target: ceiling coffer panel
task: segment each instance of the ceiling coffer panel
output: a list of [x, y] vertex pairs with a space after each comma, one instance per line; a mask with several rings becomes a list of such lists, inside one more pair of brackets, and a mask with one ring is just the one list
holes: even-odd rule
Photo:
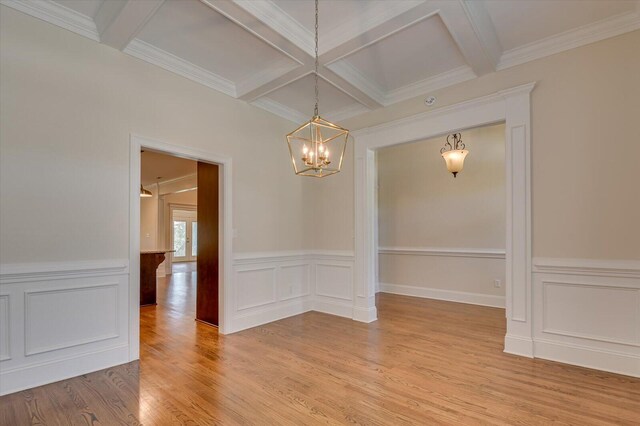
[[167, 0], [140, 32], [137, 38], [155, 47], [172, 54], [238, 85], [253, 79], [266, 72], [284, 73], [300, 65], [299, 63], [226, 17], [197, 0]]
[[634, 0], [627, 1], [611, 0], [573, 0], [551, 1], [520, 1], [484, 0], [484, 5], [492, 21], [501, 44], [505, 50], [509, 50], [580, 27], [633, 11], [638, 7], [638, 2]]
[[[341, 64], [346, 64], [379, 88], [383, 92], [388, 92], [419, 81], [453, 70], [466, 65], [464, 58], [444, 23], [438, 15], [434, 15], [407, 27], [378, 41], [360, 49], [329, 66], [340, 75]], [[348, 78], [347, 74], [342, 76]]]

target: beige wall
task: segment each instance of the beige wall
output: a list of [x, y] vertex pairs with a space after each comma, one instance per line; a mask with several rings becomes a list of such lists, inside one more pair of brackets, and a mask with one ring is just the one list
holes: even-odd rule
[[[129, 141], [130, 133], [230, 156], [234, 158], [234, 227], [239, 231], [233, 247], [237, 251], [292, 250], [306, 248], [353, 250], [353, 151], [349, 151], [342, 174], [311, 183], [292, 174], [283, 135], [292, 129], [291, 123], [115, 50], [1, 6], [0, 68], [0, 190], [3, 201], [0, 206], [0, 255], [3, 263], [94, 259], [127, 257]], [[539, 82], [532, 94], [533, 256], [640, 260], [640, 227], [635, 225], [640, 213], [640, 197], [633, 185], [639, 181], [640, 129], [636, 122], [640, 116], [640, 30], [542, 59], [435, 92], [438, 108], [532, 81]], [[426, 111], [422, 96], [339, 123], [352, 130]], [[302, 230], [314, 225], [323, 230], [317, 238], [308, 238]]]
[[446, 135], [423, 141], [389, 147], [378, 151], [377, 159], [378, 175], [378, 201], [379, 247], [419, 247], [501, 249], [505, 248], [506, 207], [505, 203], [504, 128], [503, 124], [462, 131], [462, 138], [469, 152], [465, 162], [464, 170], [455, 179], [446, 169], [440, 150], [446, 141]]
[[[536, 80], [537, 85], [532, 94], [532, 193], [533, 215], [532, 219], [533, 255], [539, 257], [602, 259], [640, 259], [640, 226], [636, 225], [640, 214], [640, 193], [635, 186], [640, 180], [640, 127], [638, 123], [640, 110], [640, 31], [636, 31], [498, 72], [433, 93], [438, 99], [437, 107], [449, 105]], [[339, 123], [351, 130], [357, 129], [426, 111], [423, 95], [416, 98]], [[345, 194], [353, 194], [352, 187], [340, 186], [322, 199], [326, 204], [339, 205]], [[337, 233], [327, 236], [327, 240], [340, 241], [339, 249], [353, 250], [353, 242], [345, 240], [343, 235]], [[347, 162], [341, 179], [344, 183], [353, 181], [353, 156]], [[348, 229], [353, 230], [353, 211], [347, 212], [348, 204], [338, 220], [349, 221]], [[328, 230], [333, 225], [319, 223]]]
[[235, 252], [309, 249], [302, 235], [306, 207], [302, 202], [304, 181], [292, 173], [284, 136], [292, 129], [292, 123], [115, 50], [0, 5], [0, 121], [1, 160], [0, 255], [3, 263], [11, 263], [128, 258], [129, 180], [129, 139], [130, 133], [233, 157], [233, 225], [238, 231], [233, 247]]
[[[443, 249], [505, 250], [506, 200], [504, 152], [505, 144], [505, 129], [503, 124], [462, 131], [462, 139], [470, 153], [466, 158], [464, 170], [455, 178], [447, 171], [440, 152], [446, 140], [446, 136], [381, 149], [377, 154], [379, 244], [380, 248]], [[460, 257], [446, 255], [428, 256], [396, 252], [379, 255], [379, 279], [384, 289], [394, 291], [393, 286], [425, 287], [479, 294], [504, 295], [504, 287], [494, 288], [494, 279], [504, 283], [505, 271], [505, 259]]]

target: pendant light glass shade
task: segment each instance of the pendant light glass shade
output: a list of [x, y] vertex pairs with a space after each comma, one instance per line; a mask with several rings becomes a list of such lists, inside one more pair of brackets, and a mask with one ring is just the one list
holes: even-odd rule
[[140, 186], [140, 197], [145, 198], [151, 197], [154, 195], [148, 190], [143, 188], [142, 183]]
[[452, 173], [455, 178], [459, 172], [463, 170], [464, 161], [469, 152], [469, 151], [465, 149], [465, 144], [462, 142], [461, 133], [456, 133], [447, 136], [447, 141], [440, 152], [445, 161], [446, 166], [448, 171]]
[[341, 169], [349, 131], [320, 117], [318, 111], [319, 96], [318, 83], [318, 0], [315, 0], [315, 105], [313, 117], [286, 136], [290, 154], [295, 174], [304, 176], [323, 177], [338, 173]]
[[464, 162], [465, 158], [469, 151], [467, 150], [451, 150], [442, 153], [442, 157], [444, 158], [446, 164], [447, 170], [453, 174], [455, 178], [458, 173], [463, 170]]

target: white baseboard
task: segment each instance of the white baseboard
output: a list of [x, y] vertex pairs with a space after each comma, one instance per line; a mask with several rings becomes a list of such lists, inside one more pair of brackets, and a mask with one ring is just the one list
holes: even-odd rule
[[380, 292], [402, 295], [441, 300], [500, 308], [505, 308], [505, 298], [502, 296], [487, 295], [483, 294], [463, 292], [439, 289], [383, 283], [380, 283]]
[[366, 323], [370, 323], [377, 320], [377, 308], [375, 307], [368, 308], [354, 307], [353, 310], [353, 317], [352, 315], [353, 320]]
[[505, 343], [504, 352], [510, 354], [532, 358], [534, 357], [534, 345], [532, 339], [523, 337], [507, 335], [505, 338]]
[[0, 376], [0, 396], [62, 380], [129, 362], [129, 348], [127, 344], [114, 347], [46, 362], [38, 364], [25, 366], [10, 370], [3, 370]]
[[316, 299], [313, 304], [313, 310], [315, 311], [347, 318], [352, 318], [353, 312], [353, 306], [352, 302], [346, 302], [330, 301], [323, 298], [322, 300]]
[[594, 369], [636, 377], [640, 377], [640, 358], [637, 356], [598, 349], [591, 347], [586, 347], [570, 344], [565, 342], [559, 343], [545, 340], [535, 339], [534, 352], [535, 357], [579, 366]]
[[295, 300], [294, 302], [273, 308], [242, 315], [235, 316], [233, 319], [232, 328], [232, 332], [236, 332], [262, 325], [289, 317], [305, 313], [311, 311], [313, 307], [313, 304], [311, 300]]

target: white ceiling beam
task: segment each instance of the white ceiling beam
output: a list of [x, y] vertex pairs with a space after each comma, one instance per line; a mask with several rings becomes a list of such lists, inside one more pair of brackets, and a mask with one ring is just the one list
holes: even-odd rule
[[164, 2], [166, 0], [107, 0], [102, 3], [94, 19], [100, 38], [100, 42], [113, 47], [119, 50], [123, 50], [156, 12]]
[[295, 69], [283, 70], [280, 74], [274, 73], [263, 82], [258, 79], [258, 83], [241, 84], [237, 89], [236, 98], [252, 102], [279, 88], [299, 79], [313, 71], [313, 58], [308, 52], [308, 47], [300, 44], [293, 27], [293, 34], [283, 34], [282, 29], [278, 27], [277, 21], [284, 27], [288, 27], [278, 20], [279, 13], [273, 13], [269, 8], [269, 3], [259, 1], [253, 2], [199, 0], [204, 4], [221, 14], [300, 65]]
[[370, 109], [375, 109], [383, 106], [379, 99], [372, 96], [367, 92], [358, 87], [329, 68], [324, 66], [320, 66], [318, 73], [328, 82], [354, 99], [363, 105]]
[[[200, 2], [221, 14], [269, 45], [302, 65], [308, 62], [310, 57], [309, 53], [285, 36], [281, 34], [269, 25], [261, 20], [245, 9], [244, 4], [230, 1], [222, 1], [200, 0]], [[260, 5], [260, 2], [255, 3]]]
[[490, 16], [486, 9], [484, 3], [476, 0], [458, 0], [465, 11], [470, 22], [487, 55], [491, 60], [494, 69], [496, 69], [504, 50], [500, 42], [496, 31]]
[[[278, 9], [271, 9], [276, 6], [272, 2], [260, 1], [245, 1], [241, 0], [216, 2], [209, 0], [199, 0], [203, 3], [220, 13], [288, 56], [302, 65], [270, 80], [263, 84], [237, 93], [238, 98], [246, 101], [253, 102], [269, 93], [295, 81], [313, 72], [314, 59], [311, 54], [307, 41], [312, 44], [314, 39], [311, 34], [295, 25], [288, 25], [288, 16]], [[320, 73], [327, 81], [364, 105], [368, 108], [376, 108], [382, 106], [376, 100], [327, 68], [322, 67]]]
[[439, 13], [439, 9], [430, 2], [424, 3], [390, 19], [351, 39], [346, 39], [340, 44], [321, 55], [322, 63], [328, 65], [348, 56], [358, 51], [376, 43], [434, 15]]
[[491, 28], [482, 28], [479, 34], [474, 27], [474, 23], [478, 29], [483, 24], [487, 24], [486, 20], [481, 19], [477, 22], [473, 22], [462, 2], [455, 1], [440, 0], [436, 2], [440, 10], [439, 14], [466, 61], [477, 76], [483, 75], [495, 71], [497, 66], [497, 61], [490, 49], [495, 49], [496, 46], [489, 48], [484, 45], [481, 37], [486, 37], [489, 42], [491, 41]]
[[267, 95], [271, 92], [276, 90], [293, 82], [313, 72], [313, 66], [309, 64], [294, 69], [270, 81], [244, 93], [238, 94], [237, 98], [248, 102], [252, 102], [259, 98]]

